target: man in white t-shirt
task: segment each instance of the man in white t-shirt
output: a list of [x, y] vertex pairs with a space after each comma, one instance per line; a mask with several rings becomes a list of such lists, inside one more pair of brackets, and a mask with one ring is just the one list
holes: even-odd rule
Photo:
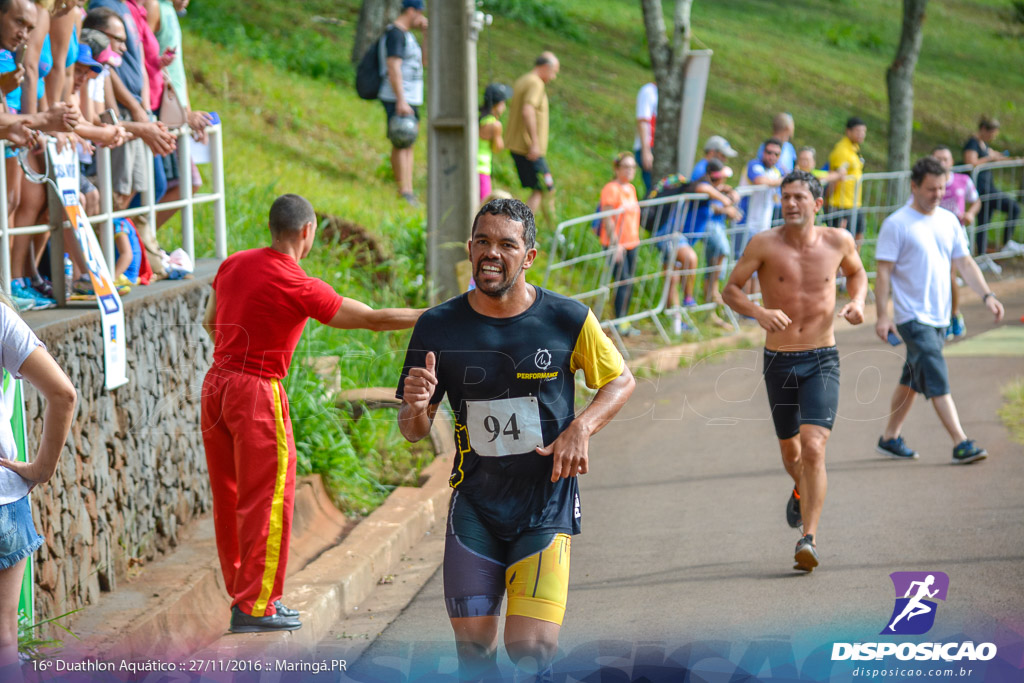
[[637, 164], [641, 171], [645, 187], [645, 196], [649, 194], [653, 185], [651, 173], [653, 166], [653, 139], [656, 123], [658, 104], [658, 89], [655, 82], [647, 82], [638, 92], [636, 103], [636, 120], [637, 134], [634, 141], [634, 153]]
[[[979, 268], [972, 258], [959, 220], [952, 212], [940, 207], [946, 184], [946, 170], [935, 158], [926, 157], [916, 162], [911, 171], [911, 202], [891, 215], [883, 222], [876, 247], [877, 275], [875, 290], [877, 313], [876, 333], [883, 340], [895, 345], [900, 343], [896, 331], [907, 346], [907, 357], [899, 383], [893, 396], [889, 421], [877, 447], [878, 452], [895, 459], [916, 459], [918, 454], [905, 445], [900, 433], [917, 393], [923, 393], [933, 405], [954, 444], [952, 464], [965, 464], [984, 459], [988, 453], [967, 437], [962, 428], [950, 391], [946, 364], [942, 353], [946, 327], [949, 323], [951, 300], [950, 268], [953, 264], [972, 290], [979, 294], [998, 323], [1003, 317], [1003, 307], [990, 290]], [[891, 284], [895, 316], [889, 316], [888, 303]]]

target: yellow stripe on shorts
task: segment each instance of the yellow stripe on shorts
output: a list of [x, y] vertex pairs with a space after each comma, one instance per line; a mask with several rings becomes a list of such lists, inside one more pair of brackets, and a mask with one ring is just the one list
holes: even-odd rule
[[571, 536], [559, 532], [547, 548], [517, 562], [506, 569], [506, 586], [508, 598], [507, 614], [528, 617], [562, 625], [567, 601], [570, 559]]

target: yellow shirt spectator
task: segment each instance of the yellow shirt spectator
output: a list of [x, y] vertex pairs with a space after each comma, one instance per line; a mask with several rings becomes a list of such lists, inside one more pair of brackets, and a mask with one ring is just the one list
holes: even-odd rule
[[844, 135], [835, 145], [829, 156], [829, 166], [830, 170], [836, 170], [845, 165], [847, 173], [846, 179], [835, 183], [831, 195], [831, 207], [839, 209], [848, 209], [861, 205], [861, 189], [857, 184], [863, 173], [864, 160], [860, 153], [860, 145]]

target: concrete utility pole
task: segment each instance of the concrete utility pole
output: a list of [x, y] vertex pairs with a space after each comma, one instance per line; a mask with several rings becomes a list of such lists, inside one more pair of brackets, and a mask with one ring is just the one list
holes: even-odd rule
[[479, 192], [476, 162], [478, 138], [476, 41], [478, 29], [474, 19], [473, 0], [436, 0], [429, 5], [428, 106], [428, 192], [427, 209], [428, 231], [428, 255], [427, 270], [433, 304], [459, 293], [455, 270], [456, 264], [466, 258], [464, 249], [475, 212]]

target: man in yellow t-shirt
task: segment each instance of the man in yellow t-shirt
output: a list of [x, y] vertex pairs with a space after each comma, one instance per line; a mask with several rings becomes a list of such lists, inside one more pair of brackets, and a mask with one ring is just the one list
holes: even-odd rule
[[508, 130], [505, 139], [516, 166], [522, 187], [532, 191], [526, 203], [534, 214], [542, 207], [548, 223], [554, 224], [554, 181], [545, 158], [548, 141], [549, 119], [548, 100], [544, 86], [557, 77], [560, 67], [557, 57], [552, 52], [544, 52], [536, 59], [534, 68], [516, 80], [509, 108]]
[[854, 234], [858, 247], [862, 241], [866, 223], [864, 213], [860, 212], [853, 219], [853, 208], [861, 206], [861, 189], [858, 185], [863, 174], [864, 160], [859, 148], [866, 136], [867, 127], [864, 121], [855, 115], [847, 120], [845, 134], [836, 144], [829, 155], [829, 168], [833, 171], [845, 170], [846, 174], [845, 179], [830, 185], [830, 207], [834, 214], [828, 222], [829, 226], [848, 229]]

